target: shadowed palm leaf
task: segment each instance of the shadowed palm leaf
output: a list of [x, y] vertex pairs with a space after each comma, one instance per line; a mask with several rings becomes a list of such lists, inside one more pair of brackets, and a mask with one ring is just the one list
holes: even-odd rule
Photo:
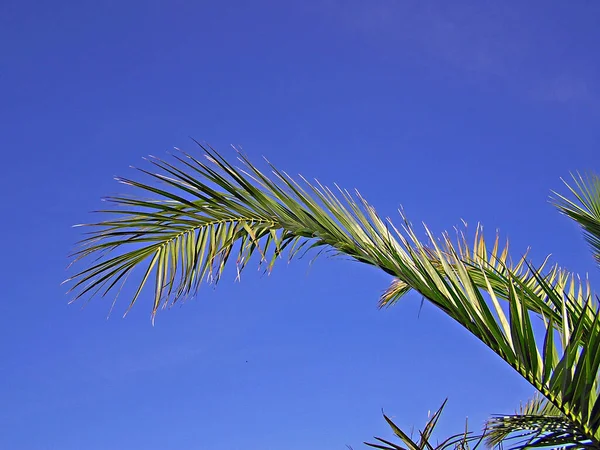
[[[467, 329], [508, 363], [556, 406], [588, 444], [599, 445], [600, 403], [598, 389], [598, 371], [600, 364], [600, 331], [598, 305], [587, 282], [557, 267], [535, 267], [523, 257], [513, 264], [508, 254], [508, 245], [500, 246], [497, 237], [492, 249], [487, 249], [482, 231], [478, 226], [473, 246], [461, 232], [455, 242], [446, 234], [436, 240], [426, 227], [427, 241], [422, 242], [406, 219], [398, 230], [390, 220], [383, 221], [363, 198], [338, 189], [338, 194], [317, 183], [299, 183], [271, 166], [273, 177], [266, 176], [240, 154], [243, 169], [236, 168], [210, 148], [204, 148], [209, 161], [202, 162], [187, 154], [176, 156], [178, 166], [155, 158], [150, 161], [158, 169], [157, 173], [141, 171], [163, 184], [162, 188], [126, 179], [118, 180], [156, 198], [151, 200], [123, 196], [110, 198], [114, 208], [103, 212], [117, 216], [88, 226], [94, 227], [75, 256], [75, 260], [98, 258], [69, 280], [77, 297], [99, 293], [103, 295], [117, 290], [134, 268], [142, 267], [144, 272], [130, 303], [130, 307], [136, 302], [146, 284], [154, 282], [153, 318], [159, 308], [194, 295], [203, 281], [218, 282], [232, 254], [239, 274], [255, 253], [268, 272], [286, 250], [291, 259], [301, 251], [317, 248], [348, 256], [357, 261], [376, 266], [395, 278], [381, 299], [381, 305], [391, 305], [410, 290], [416, 291]], [[593, 227], [583, 227], [594, 237]]]
[[561, 441], [585, 447], [589, 444], [587, 436], [581, 434], [577, 428], [573, 427], [573, 423], [554, 405], [541, 397], [537, 396], [528, 402], [514, 415], [492, 417], [486, 424], [486, 443], [491, 447], [504, 442], [514, 441], [516, 447], [535, 447], [558, 446]]

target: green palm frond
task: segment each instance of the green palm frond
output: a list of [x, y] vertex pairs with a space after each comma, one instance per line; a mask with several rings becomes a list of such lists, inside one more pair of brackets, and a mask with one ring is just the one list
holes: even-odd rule
[[272, 166], [271, 178], [261, 172], [241, 154], [242, 169], [236, 168], [212, 149], [205, 148], [209, 161], [202, 162], [187, 154], [175, 157], [178, 166], [155, 158], [150, 161], [159, 172], [141, 171], [166, 186], [162, 188], [126, 179], [119, 180], [157, 199], [151, 200], [122, 196], [109, 199], [115, 207], [103, 212], [117, 216], [91, 225], [93, 229], [75, 256], [76, 260], [96, 260], [69, 280], [76, 297], [115, 292], [134, 269], [141, 266], [144, 272], [129, 305], [136, 303], [145, 285], [154, 282], [153, 318], [159, 308], [196, 294], [202, 282], [217, 282], [233, 256], [239, 274], [254, 254], [268, 271], [285, 252], [292, 258], [302, 251], [317, 248], [348, 256], [357, 261], [376, 266], [395, 278], [392, 286], [381, 299], [381, 305], [390, 304], [413, 289], [462, 325], [508, 363], [556, 406], [573, 425], [592, 442], [600, 443], [600, 402], [598, 388], [598, 375], [600, 363], [600, 329], [598, 305], [588, 284], [556, 266], [548, 267], [547, 262], [536, 268], [524, 257], [512, 264], [507, 246], [499, 246], [498, 238], [488, 251], [482, 231], [478, 227], [473, 246], [460, 234], [454, 242], [447, 233], [437, 240], [426, 227], [427, 240], [422, 242], [406, 218], [400, 230], [389, 220], [384, 221], [360, 195], [338, 189], [338, 195], [318, 183], [298, 182]]
[[[525, 261], [523, 274], [502, 264], [499, 268], [491, 268], [489, 264], [461, 253], [446, 236], [441, 244], [430, 236], [429, 242], [434, 250], [427, 250], [408, 227], [407, 232], [412, 239], [407, 247], [413, 260], [420, 262], [419, 273], [424, 276], [421, 283], [414, 279], [408, 284], [459, 322], [499, 355], [562, 411], [571, 423], [571, 428], [575, 429], [593, 445], [600, 445], [600, 405], [598, 387], [598, 377], [600, 362], [600, 329], [598, 305], [585, 285], [557, 269], [545, 275]], [[543, 340], [537, 337], [533, 320], [544, 326]], [[503, 303], [508, 303], [508, 314], [503, 307]], [[484, 297], [482, 290], [489, 296], [489, 301]], [[481, 289], [484, 280], [488, 288]], [[496, 284], [492, 285], [492, 276]], [[532, 310], [538, 313], [532, 316]]]
[[443, 450], [451, 448], [459, 450], [475, 450], [483, 442], [484, 434], [477, 435], [472, 432], [468, 431], [468, 423], [466, 424], [464, 432], [453, 435], [440, 442], [434, 442], [432, 436], [435, 429], [446, 404], [446, 399], [441, 406], [429, 419], [423, 429], [418, 432], [419, 437], [416, 441], [395, 424], [389, 417], [384, 414], [384, 418], [396, 437], [400, 439], [403, 446], [394, 443], [382, 438], [375, 437], [376, 443], [364, 443], [368, 446], [382, 450]]
[[[120, 182], [155, 196], [158, 200], [145, 200], [134, 197], [113, 197], [106, 199], [116, 207], [99, 212], [118, 216], [101, 222], [83, 225], [96, 228], [80, 244], [84, 247], [75, 253], [75, 262], [99, 256], [100, 260], [69, 279], [76, 299], [84, 295], [108, 294], [136, 268], [145, 263], [145, 271], [131, 302], [135, 303], [153, 274], [155, 278], [153, 316], [160, 307], [195, 294], [202, 282], [217, 282], [236, 247], [236, 265], [239, 275], [253, 254], [259, 254], [261, 263], [271, 270], [277, 258], [287, 249], [291, 258], [307, 248], [326, 247], [365, 263], [377, 266], [391, 274], [397, 273], [394, 247], [400, 247], [369, 205], [361, 198], [357, 201], [346, 191], [339, 190], [345, 205], [326, 187], [305, 182], [312, 196], [289, 176], [272, 167], [277, 183], [267, 177], [240, 155], [245, 171], [235, 168], [213, 150], [203, 147], [209, 160], [205, 164], [187, 153], [176, 157], [182, 168], [154, 158], [149, 161], [159, 169], [159, 173], [142, 172], [166, 185], [164, 189], [118, 177]], [[122, 252], [111, 257], [117, 249]]]
[[491, 447], [504, 443], [514, 442], [516, 447], [562, 447], [565, 443], [583, 448], [594, 448], [588, 437], [582, 434], [578, 428], [574, 427], [572, 422], [554, 405], [542, 397], [536, 396], [518, 410], [515, 415], [496, 416], [487, 421], [485, 437], [486, 444]]
[[[517, 279], [526, 288], [521, 292], [529, 309], [545, 316], [560, 320], [560, 314], [556, 314], [556, 304], [552, 305], [552, 300], [544, 295], [546, 283], [569, 291], [571, 299], [581, 306], [589, 302], [592, 297], [592, 293], [588, 280], [583, 280], [556, 265], [547, 268], [548, 258], [539, 266], [533, 270], [527, 260], [527, 252], [514, 263], [510, 258], [508, 241], [502, 246], [499, 242], [499, 237], [497, 233], [491, 249], [487, 248], [482, 226], [478, 225], [471, 245], [464, 230], [456, 230], [455, 245], [447, 232], [442, 237], [442, 245], [434, 251], [431, 246], [423, 245], [424, 251], [428, 252], [430, 261], [439, 269], [443, 270], [443, 259], [453, 265], [458, 261], [462, 262], [476, 285], [485, 290], [490, 289], [495, 295], [503, 300], [508, 300], [509, 287], [511, 278]], [[411, 289], [402, 279], [395, 279], [380, 298], [380, 307], [391, 306]], [[406, 222], [406, 218], [402, 215], [406, 224], [404, 229], [414, 242], [419, 242], [412, 227]], [[543, 273], [545, 284], [540, 284], [538, 275]], [[429, 230], [425, 227], [430, 239], [434, 239]], [[547, 301], [540, 302], [540, 297]], [[441, 249], [442, 257], [438, 254]]]
[[592, 175], [586, 179], [579, 175], [572, 175], [574, 186], [564, 182], [574, 197], [574, 201], [560, 194], [555, 193], [554, 203], [561, 212], [575, 221], [580, 225], [584, 232], [585, 237], [591, 247], [596, 262], [600, 265], [600, 177]]

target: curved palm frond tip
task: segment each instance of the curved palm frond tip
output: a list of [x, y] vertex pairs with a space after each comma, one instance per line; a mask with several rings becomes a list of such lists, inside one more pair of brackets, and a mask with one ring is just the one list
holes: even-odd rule
[[[488, 248], [481, 229], [477, 228], [474, 242], [471, 246], [462, 233], [453, 241], [447, 233], [437, 240], [426, 227], [427, 240], [422, 242], [404, 216], [402, 228], [396, 228], [389, 219], [384, 221], [360, 195], [339, 189], [337, 194], [318, 183], [298, 183], [271, 165], [272, 175], [266, 176], [240, 154], [241, 168], [235, 167], [211, 148], [202, 147], [207, 155], [206, 163], [184, 153], [174, 156], [176, 165], [153, 157], [150, 162], [158, 172], [140, 171], [161, 184], [161, 188], [125, 178], [119, 181], [157, 199], [147, 201], [137, 197], [119, 196], [108, 199], [115, 208], [103, 211], [114, 217], [87, 226], [93, 227], [74, 260], [94, 260], [69, 280], [76, 297], [117, 292], [134, 268], [142, 267], [143, 273], [130, 302], [130, 307], [136, 302], [145, 286], [154, 281], [153, 318], [159, 308], [196, 294], [202, 282], [217, 282], [233, 257], [239, 274], [254, 254], [269, 272], [277, 259], [287, 252], [290, 258], [313, 248], [328, 250], [377, 267], [395, 278], [381, 300], [381, 306], [390, 305], [413, 289], [443, 311], [483, 342], [526, 379], [558, 409], [589, 445], [600, 445], [600, 397], [598, 389], [598, 370], [600, 366], [600, 324], [598, 305], [588, 283], [556, 266], [534, 266], [524, 257], [512, 264], [507, 245], [500, 245], [498, 239]], [[545, 329], [541, 339], [535, 331], [539, 324]], [[595, 236], [595, 228], [588, 225], [585, 232]]]
[[554, 204], [556, 205], [559, 211], [572, 219], [582, 227], [584, 235], [591, 248], [596, 262], [600, 267], [600, 178], [595, 175], [591, 175], [587, 179], [579, 175], [572, 175], [574, 187], [565, 182], [565, 184], [575, 199], [570, 199], [562, 195], [555, 192]]
[[[246, 171], [235, 168], [214, 151], [203, 147], [211, 164], [204, 163], [187, 154], [175, 157], [187, 172], [169, 163], [154, 158], [149, 161], [159, 169], [160, 173], [142, 172], [168, 186], [164, 189], [123, 178], [117, 180], [158, 197], [158, 200], [144, 200], [132, 197], [112, 197], [107, 199], [116, 208], [100, 212], [118, 214], [117, 218], [85, 225], [97, 228], [81, 242], [83, 248], [75, 253], [75, 261], [100, 255], [103, 259], [69, 279], [77, 298], [87, 294], [106, 294], [117, 287], [134, 268], [146, 263], [145, 273], [131, 301], [133, 306], [154, 271], [155, 278], [153, 316], [160, 307], [195, 294], [203, 281], [217, 282], [236, 246], [236, 266], [240, 274], [252, 255], [258, 252], [261, 263], [267, 263], [267, 270], [271, 270], [276, 259], [287, 249], [291, 259], [303, 249], [324, 246], [363, 262], [378, 266], [390, 274], [395, 273], [394, 250], [398, 245], [374, 211], [359, 195], [357, 201], [346, 191], [340, 191], [344, 204], [329, 189], [305, 182], [312, 196], [290, 177], [272, 167], [279, 186], [240, 155]], [[116, 256], [109, 256], [116, 250], [124, 250]]]

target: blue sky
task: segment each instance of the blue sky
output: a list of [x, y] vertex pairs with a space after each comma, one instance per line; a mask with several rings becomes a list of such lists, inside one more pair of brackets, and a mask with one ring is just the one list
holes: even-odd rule
[[484, 2], [317, 0], [287, 2], [81, 1], [45, 2], [5, 0], [0, 3], [0, 134], [4, 168], [0, 183], [6, 204], [2, 216], [2, 300], [0, 304], [0, 448], [21, 449], [343, 449], [346, 443], [358, 448], [373, 435], [390, 436], [380, 414], [382, 408], [402, 426], [422, 425], [428, 412], [450, 397], [441, 432], [458, 432], [467, 416], [478, 427], [488, 414], [511, 412], [532, 390], [486, 349], [434, 309], [426, 306], [417, 319], [420, 298], [412, 295], [392, 310], [378, 311], [375, 302], [390, 280], [375, 270], [342, 260], [318, 260], [308, 272], [305, 260], [278, 266], [269, 278], [247, 271], [240, 284], [225, 278], [216, 290], [204, 287], [198, 298], [160, 315], [152, 328], [148, 296], [123, 320], [124, 298], [108, 321], [109, 299], [69, 305], [60, 283], [66, 276], [67, 255], [81, 234], [70, 225], [93, 219], [87, 212], [100, 207], [99, 197], [120, 191], [112, 176], [133, 174], [129, 166], [148, 154], [163, 155], [174, 146], [196, 151], [188, 136], [207, 141], [230, 156], [229, 144], [239, 144], [255, 162], [265, 155], [281, 169], [360, 190], [382, 215], [392, 215], [401, 204], [414, 222], [424, 221], [438, 232], [467, 220], [510, 237], [517, 257], [531, 244], [536, 261], [549, 253], [569, 268], [599, 278], [577, 229], [548, 205], [548, 192], [573, 170], [598, 170], [600, 64], [597, 56], [599, 4], [592, 2]]

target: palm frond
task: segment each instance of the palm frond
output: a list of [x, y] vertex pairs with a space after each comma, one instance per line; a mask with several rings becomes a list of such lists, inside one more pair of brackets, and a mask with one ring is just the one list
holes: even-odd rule
[[[119, 180], [159, 199], [149, 200], [123, 196], [108, 199], [116, 206], [107, 212], [118, 216], [97, 223], [75, 256], [75, 260], [101, 258], [69, 279], [77, 297], [98, 292], [103, 295], [116, 290], [135, 267], [146, 266], [130, 305], [134, 305], [147, 282], [154, 280], [153, 316], [160, 307], [196, 294], [203, 281], [217, 282], [234, 254], [239, 275], [254, 254], [269, 271], [286, 250], [292, 259], [302, 250], [319, 247], [377, 267], [396, 279], [380, 303], [389, 305], [410, 290], [416, 291], [459, 323], [501, 357], [555, 405], [577, 429], [595, 443], [600, 442], [600, 398], [598, 388], [600, 360], [600, 317], [598, 305], [587, 282], [555, 266], [534, 266], [524, 257], [512, 264], [507, 246], [500, 246], [498, 238], [490, 251], [486, 246], [482, 231], [478, 227], [473, 247], [460, 232], [455, 244], [447, 233], [437, 240], [426, 227], [427, 240], [421, 241], [406, 218], [400, 231], [389, 219], [385, 222], [361, 196], [339, 189], [337, 194], [318, 183], [298, 183], [272, 166], [273, 179], [266, 176], [240, 154], [243, 169], [236, 168], [212, 149], [205, 148], [209, 161], [202, 162], [187, 154], [176, 156], [179, 166], [157, 159], [150, 160], [159, 172], [142, 171], [167, 187], [161, 188], [127, 179]], [[543, 329], [542, 339], [536, 331], [539, 326]]]
[[571, 218], [579, 224], [584, 231], [584, 235], [591, 248], [596, 262], [600, 267], [600, 178], [594, 174], [586, 178], [579, 175], [572, 175], [573, 181], [573, 185], [564, 183], [573, 195], [574, 199], [568, 198], [560, 194], [555, 193], [554, 203], [560, 212]]
[[[155, 278], [153, 316], [159, 308], [196, 294], [202, 282], [218, 282], [235, 248], [238, 276], [254, 254], [260, 254], [260, 261], [270, 272], [276, 260], [287, 250], [291, 259], [303, 249], [326, 246], [362, 262], [378, 266], [388, 273], [395, 274], [394, 261], [389, 258], [389, 247], [397, 244], [386, 231], [385, 225], [371, 211], [364, 200], [355, 201], [348, 192], [339, 190], [346, 201], [346, 206], [328, 189], [316, 184], [305, 183], [314, 196], [309, 194], [288, 175], [272, 168], [279, 185], [269, 179], [240, 154], [240, 159], [247, 171], [236, 169], [212, 149], [203, 147], [209, 161], [205, 164], [187, 153], [176, 157], [182, 168], [155, 158], [149, 160], [160, 172], [141, 171], [166, 185], [165, 189], [119, 177], [120, 182], [157, 197], [151, 201], [133, 197], [111, 197], [107, 199], [115, 208], [99, 211], [106, 214], [117, 214], [116, 218], [84, 225], [95, 229], [79, 243], [84, 247], [74, 254], [75, 262], [97, 256], [102, 259], [69, 279], [76, 299], [84, 295], [108, 294], [136, 268], [145, 263], [145, 271], [129, 306], [134, 304], [153, 274]], [[109, 256], [119, 250], [120, 254]]]
[[429, 419], [423, 429], [418, 431], [419, 438], [415, 441], [410, 434], [406, 433], [393, 422], [388, 416], [384, 414], [384, 418], [396, 437], [400, 439], [402, 445], [396, 444], [380, 437], [375, 437], [376, 443], [364, 443], [368, 446], [382, 450], [444, 450], [450, 448], [461, 450], [475, 450], [483, 442], [484, 434], [478, 434], [468, 431], [468, 424], [466, 422], [465, 431], [448, 437], [441, 442], [437, 441], [434, 442], [432, 437], [441, 415], [448, 400], [445, 400], [440, 407]]
[[513, 448], [549, 447], [556, 448], [564, 447], [597, 449], [598, 445], [573, 424], [557, 407], [540, 396], [536, 396], [524, 405], [515, 415], [495, 416], [486, 423], [486, 444], [490, 447], [497, 446], [503, 443], [513, 443]]
[[[448, 233], [444, 233], [440, 246], [434, 250], [431, 245], [423, 244], [423, 250], [427, 253], [432, 264], [438, 269], [443, 270], [443, 260], [452, 265], [461, 262], [475, 284], [483, 290], [491, 290], [499, 299], [508, 300], [510, 280], [515, 278], [526, 288], [521, 292], [528, 309], [545, 316], [560, 320], [560, 315], [556, 313], [556, 305], [545, 294], [545, 287], [537, 281], [542, 273], [545, 283], [568, 290], [572, 299], [581, 306], [589, 302], [593, 295], [588, 280], [583, 280], [555, 264], [547, 268], [549, 257], [540, 265], [532, 269], [527, 259], [527, 252], [514, 262], [510, 258], [508, 241], [501, 246], [499, 234], [497, 232], [491, 249], [487, 246], [482, 226], [477, 224], [472, 245], [467, 237], [466, 228], [462, 230], [456, 229], [455, 244]], [[410, 290], [410, 286], [401, 279], [395, 279], [380, 298], [380, 307], [391, 306]], [[413, 242], [419, 241], [412, 227], [401, 212], [405, 225], [404, 229]], [[430, 240], [433, 240], [431, 232], [425, 227]], [[443, 258], [439, 259], [441, 251]], [[546, 301], [540, 302], [540, 297]]]
[[[429, 234], [429, 243], [433, 249], [428, 249], [418, 240], [410, 227], [405, 227], [411, 241], [405, 244], [422, 278], [399, 276], [409, 285], [460, 323], [506, 361], [563, 412], [575, 429], [595, 445], [599, 444], [600, 405], [598, 391], [598, 371], [600, 364], [600, 333], [598, 304], [594, 300], [590, 291], [574, 278], [557, 269], [545, 275], [528, 262], [523, 262], [524, 274], [503, 264], [495, 268], [485, 261], [467, 255], [453, 244], [446, 235], [441, 244]], [[541, 342], [536, 334], [533, 323], [534, 318], [543, 325], [546, 331]], [[504, 310], [501, 300], [508, 302], [508, 313]], [[488, 294], [489, 300], [482, 296], [483, 291]], [[532, 310], [539, 314], [532, 316]]]
[[533, 446], [562, 446], [560, 442], [556, 442], [557, 438], [563, 439], [568, 438], [569, 443], [576, 443], [580, 445], [589, 445], [589, 440], [579, 432], [557, 407], [540, 396], [536, 396], [521, 406], [514, 415], [498, 415], [491, 418], [486, 425], [486, 444], [490, 447], [516, 440], [516, 447]]

